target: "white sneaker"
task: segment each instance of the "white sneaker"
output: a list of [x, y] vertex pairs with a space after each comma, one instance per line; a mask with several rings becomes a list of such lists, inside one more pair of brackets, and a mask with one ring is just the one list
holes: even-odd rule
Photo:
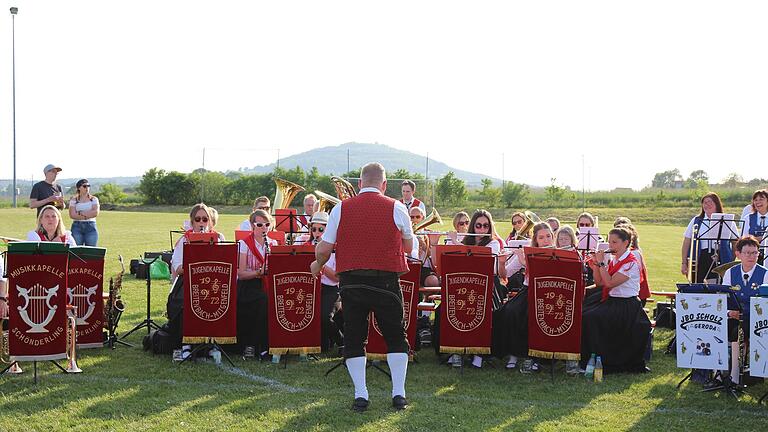
[[481, 356], [475, 355], [472, 360], [472, 366], [476, 368], [482, 368], [482, 364], [483, 360]]
[[461, 360], [458, 354], [453, 354], [451, 355], [450, 355], [447, 361], [447, 364], [452, 365]]
[[506, 369], [515, 369], [517, 366], [518, 359], [516, 356], [512, 355], [510, 355], [509, 359], [506, 365]]

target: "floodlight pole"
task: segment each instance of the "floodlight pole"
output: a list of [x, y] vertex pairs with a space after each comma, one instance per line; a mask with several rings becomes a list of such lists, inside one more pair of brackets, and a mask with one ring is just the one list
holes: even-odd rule
[[12, 204], [15, 209], [17, 206], [17, 183], [16, 160], [16, 94], [15, 71], [15, 17], [18, 12], [18, 7], [11, 7], [10, 11], [12, 19], [12, 86], [13, 90], [12, 94], [13, 142], [13, 165]]

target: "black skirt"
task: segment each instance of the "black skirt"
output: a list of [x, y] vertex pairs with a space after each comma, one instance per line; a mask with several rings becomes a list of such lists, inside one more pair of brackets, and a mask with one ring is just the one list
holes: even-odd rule
[[650, 331], [650, 322], [637, 297], [626, 298], [610, 297], [604, 302], [600, 302], [601, 289], [588, 290], [584, 300], [582, 319], [582, 332], [581, 367], [585, 367], [592, 353], [601, 356], [604, 372], [608, 373], [617, 372], [645, 372], [644, 356], [649, 339]]
[[528, 355], [528, 288], [524, 286], [517, 295], [504, 304], [501, 308], [494, 312], [493, 321], [492, 354], [500, 358], [510, 354], [521, 357]]

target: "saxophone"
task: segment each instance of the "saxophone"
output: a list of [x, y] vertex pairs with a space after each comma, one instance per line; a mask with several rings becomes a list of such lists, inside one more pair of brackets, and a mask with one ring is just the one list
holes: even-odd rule
[[117, 328], [121, 316], [125, 309], [125, 305], [120, 295], [122, 285], [123, 277], [125, 270], [123, 259], [121, 255], [117, 256], [121, 266], [121, 271], [114, 278], [110, 278], [109, 295], [104, 314], [107, 325], [107, 329], [110, 334], [114, 334]]

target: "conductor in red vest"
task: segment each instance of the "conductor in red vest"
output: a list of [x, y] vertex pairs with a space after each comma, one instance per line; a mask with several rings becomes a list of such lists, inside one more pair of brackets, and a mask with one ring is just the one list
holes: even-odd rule
[[345, 200], [332, 209], [322, 240], [316, 247], [316, 260], [311, 265], [311, 272], [317, 276], [336, 245], [336, 270], [339, 276], [342, 303], [344, 308], [344, 353], [345, 363], [354, 385], [355, 397], [352, 408], [358, 412], [365, 411], [369, 404], [366, 382], [366, 366], [365, 343], [367, 338], [369, 312], [373, 312], [388, 347], [387, 360], [392, 378], [392, 404], [395, 409], [401, 410], [406, 408], [405, 387], [409, 347], [403, 323], [403, 299], [398, 276], [408, 271], [404, 252], [412, 250], [413, 232], [405, 204], [384, 195], [387, 183], [384, 167], [378, 163], [369, 163], [362, 168], [358, 195]]

